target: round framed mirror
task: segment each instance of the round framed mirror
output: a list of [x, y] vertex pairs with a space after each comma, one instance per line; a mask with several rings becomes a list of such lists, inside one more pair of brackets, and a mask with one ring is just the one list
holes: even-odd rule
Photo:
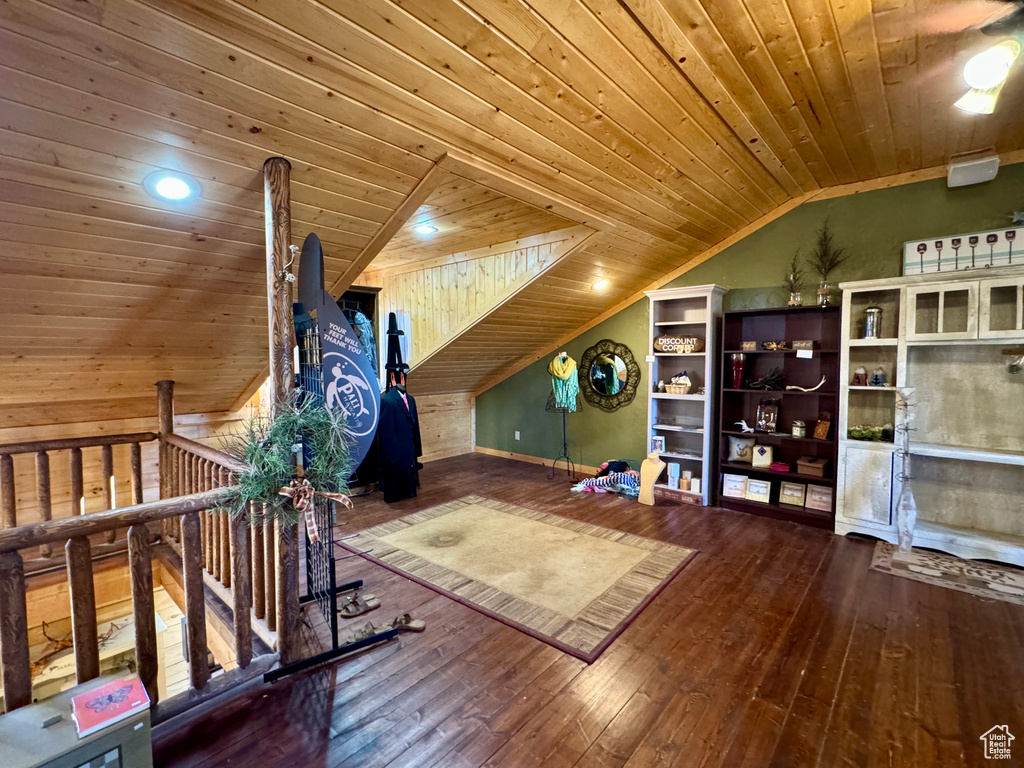
[[592, 405], [606, 411], [611, 412], [629, 403], [634, 399], [640, 380], [640, 370], [629, 348], [624, 345], [605, 338], [586, 350], [583, 354], [579, 368], [580, 389], [586, 401]]

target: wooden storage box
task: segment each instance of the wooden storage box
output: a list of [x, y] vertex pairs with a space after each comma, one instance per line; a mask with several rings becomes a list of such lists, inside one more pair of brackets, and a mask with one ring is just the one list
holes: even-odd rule
[[828, 468], [829, 460], [825, 458], [805, 456], [799, 459], [797, 465], [799, 473], [816, 477], [825, 477]]
[[663, 500], [675, 503], [687, 503], [691, 504], [702, 505], [702, 496], [698, 493], [693, 493], [687, 490], [677, 489], [658, 484], [654, 486], [653, 492], [656, 500]]

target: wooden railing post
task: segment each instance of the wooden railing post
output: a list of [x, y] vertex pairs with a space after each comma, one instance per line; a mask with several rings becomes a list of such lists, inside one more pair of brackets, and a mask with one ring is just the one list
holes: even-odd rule
[[[175, 470], [171, 448], [166, 442], [166, 437], [173, 432], [174, 426], [173, 388], [175, 383], [171, 380], [162, 380], [156, 383], [157, 390], [159, 455], [159, 489], [161, 498], [170, 498], [178, 494], [172, 487], [173, 483], [172, 474]], [[163, 541], [169, 541], [173, 536], [175, 527], [172, 517], [162, 521], [161, 530]]]
[[265, 554], [264, 535], [264, 525], [260, 521], [255, 519], [253, 503], [250, 503], [249, 516], [251, 535], [252, 595], [254, 614], [257, 619], [264, 619], [266, 614], [265, 591], [265, 573], [264, 558]]
[[[108, 510], [116, 508], [116, 502], [114, 482], [113, 455], [113, 449], [111, 445], [103, 445], [101, 448], [101, 462], [103, 483], [104, 505], [104, 509]], [[111, 530], [106, 533], [106, 542], [113, 543], [116, 538], [116, 530]]]
[[85, 513], [84, 496], [82, 455], [81, 448], [75, 447], [70, 449], [69, 453], [71, 492], [71, 512], [72, 516], [80, 515]]
[[26, 592], [23, 562], [19, 552], [2, 552], [0, 556], [0, 664], [2, 668], [5, 711], [9, 712], [31, 703], [32, 697], [27, 623]]
[[[292, 352], [295, 343], [290, 283], [283, 278], [284, 265], [287, 261], [291, 239], [290, 200], [290, 163], [283, 157], [271, 157], [264, 163], [265, 217], [269, 336], [269, 394], [273, 410], [289, 399], [293, 387]], [[297, 526], [278, 527], [277, 612], [278, 647], [283, 664], [298, 659], [298, 577]], [[271, 525], [268, 530], [267, 549], [271, 552], [275, 526]], [[267, 559], [269, 583], [270, 566], [274, 559], [271, 555]], [[268, 624], [273, 619], [268, 608]], [[273, 595], [268, 584], [268, 594]]]
[[148, 530], [144, 524], [130, 527], [128, 533], [130, 578], [134, 617], [137, 672], [150, 697], [151, 705], [156, 705], [159, 697], [158, 684], [159, 667], [155, 615], [151, 553]]
[[187, 513], [181, 517], [181, 548], [186, 609], [188, 651], [191, 686], [198, 690], [203, 688], [209, 678], [209, 669], [207, 659], [207, 637], [205, 619], [205, 599], [200, 548], [198, 513]]
[[[47, 451], [38, 451], [35, 457], [37, 492], [37, 503], [41, 520], [48, 521], [52, 519], [51, 482], [50, 474], [49, 457]], [[52, 557], [52, 547], [48, 543], [40, 546], [40, 553], [42, 557]]]
[[[266, 517], [263, 524], [264, 534], [263, 538], [265, 550], [264, 560], [265, 572], [265, 618], [268, 628], [272, 631], [277, 631], [277, 558], [275, 542], [275, 528], [273, 519]], [[266, 504], [263, 509], [266, 515]]]
[[99, 676], [99, 653], [97, 633], [96, 612], [91, 553], [88, 536], [71, 538], [66, 545], [66, 561], [71, 603], [71, 615], [77, 682], [81, 684]]
[[0, 454], [0, 520], [4, 528], [12, 528], [17, 526], [16, 513], [16, 498], [13, 460], [11, 454]]
[[252, 607], [250, 558], [249, 519], [248, 509], [246, 514], [238, 516], [231, 521], [231, 536], [234, 628], [235, 638], [236, 661], [241, 668], [247, 667], [252, 658], [252, 633], [250, 612]]
[[[143, 503], [143, 484], [142, 465], [141, 444], [137, 442], [133, 442], [130, 449], [132, 503], [135, 505]], [[163, 446], [160, 446], [161, 456], [163, 455]]]

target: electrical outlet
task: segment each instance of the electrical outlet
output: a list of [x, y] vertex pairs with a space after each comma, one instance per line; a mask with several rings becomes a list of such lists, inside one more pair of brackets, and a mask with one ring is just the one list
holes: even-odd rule
[[514, 439], [518, 442], [521, 438], [520, 431], [516, 430], [514, 433]]

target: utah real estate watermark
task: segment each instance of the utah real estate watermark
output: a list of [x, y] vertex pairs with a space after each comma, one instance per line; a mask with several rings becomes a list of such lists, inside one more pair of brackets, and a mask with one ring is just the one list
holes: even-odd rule
[[1011, 743], [1015, 738], [1010, 732], [1007, 725], [995, 725], [979, 738], [984, 742], [984, 757], [987, 759], [1011, 759]]

